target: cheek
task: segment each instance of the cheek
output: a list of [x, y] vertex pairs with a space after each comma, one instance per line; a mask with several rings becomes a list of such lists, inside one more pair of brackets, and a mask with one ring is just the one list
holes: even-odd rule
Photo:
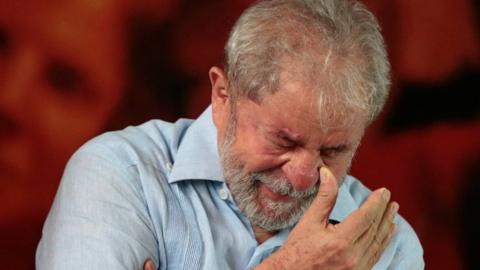
[[347, 174], [350, 167], [351, 161], [351, 159], [347, 158], [343, 158], [334, 161], [326, 162], [326, 166], [330, 167], [329, 168], [336, 177], [338, 179], [339, 179]]
[[261, 140], [251, 140], [253, 139], [242, 140], [238, 139], [233, 146], [232, 150], [236, 152], [238, 157], [243, 163], [247, 171], [252, 172], [258, 172], [267, 170], [271, 170], [281, 166], [284, 162], [283, 153], [281, 153], [277, 150], [275, 150], [263, 141]]

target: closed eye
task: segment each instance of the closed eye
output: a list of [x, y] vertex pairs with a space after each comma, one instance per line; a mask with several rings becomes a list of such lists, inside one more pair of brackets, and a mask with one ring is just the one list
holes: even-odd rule
[[301, 145], [301, 142], [297, 139], [291, 137], [286, 133], [283, 131], [281, 131], [275, 135], [276, 140], [278, 145], [285, 148], [292, 148]]
[[297, 146], [299, 144], [281, 132], [280, 133], [272, 134], [271, 134], [268, 136], [267, 137], [268, 141], [273, 145], [278, 148], [285, 149], [290, 149]]
[[337, 145], [339, 146], [328, 147], [324, 147], [320, 149], [320, 154], [325, 157], [329, 158], [333, 158], [337, 156], [346, 152], [347, 152], [348, 148], [346, 145]]
[[281, 137], [277, 137], [272, 140], [272, 142], [277, 146], [283, 148], [291, 148], [296, 146], [296, 143], [293, 141], [287, 138]]

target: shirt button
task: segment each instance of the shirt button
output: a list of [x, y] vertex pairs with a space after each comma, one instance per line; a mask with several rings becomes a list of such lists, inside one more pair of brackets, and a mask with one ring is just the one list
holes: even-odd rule
[[219, 195], [222, 200], [227, 200], [229, 196], [228, 191], [224, 189], [220, 189], [222, 190], [219, 190]]
[[170, 171], [172, 169], [173, 165], [172, 163], [168, 162], [165, 163], [166, 168]]

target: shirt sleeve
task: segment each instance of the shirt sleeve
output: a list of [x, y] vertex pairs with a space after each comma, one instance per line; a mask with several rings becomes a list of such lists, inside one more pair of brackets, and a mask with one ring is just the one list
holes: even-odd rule
[[54, 202], [43, 229], [42, 238], [37, 249], [36, 260], [36, 268], [40, 270], [69, 269], [143, 269], [144, 262], [150, 257], [158, 267], [159, 263], [157, 239], [144, 197], [142, 188], [135, 165], [123, 164], [109, 150], [95, 151], [80, 149], [70, 160], [67, 166]]
[[417, 270], [421, 270], [425, 268], [425, 265], [423, 257], [423, 249], [417, 236], [413, 229], [402, 216], [397, 216], [395, 221], [398, 227], [398, 231], [397, 234], [392, 241], [395, 241], [397, 243], [393, 257], [387, 269], [392, 270], [401, 270], [406, 269]]

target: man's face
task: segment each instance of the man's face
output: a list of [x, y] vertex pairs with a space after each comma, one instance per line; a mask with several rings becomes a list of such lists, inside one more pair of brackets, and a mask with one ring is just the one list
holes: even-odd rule
[[342, 179], [347, 173], [353, 156], [363, 134], [365, 126], [365, 119], [359, 116], [348, 120], [332, 115], [328, 109], [319, 107], [317, 94], [301, 83], [293, 80], [285, 80], [283, 75], [280, 82], [281, 88], [275, 94], [265, 97], [260, 104], [247, 99], [241, 98], [235, 102], [234, 109], [221, 112], [235, 112], [226, 116], [223, 130], [219, 130], [220, 152], [227, 183], [238, 206], [253, 223], [270, 231], [278, 230], [296, 223], [315, 197], [319, 186], [319, 167], [328, 166], [338, 179]]
[[[0, 1], [0, 180], [4, 185], [1, 196], [12, 215], [21, 215], [24, 211], [17, 208], [43, 205], [46, 210], [51, 200], [52, 191], [57, 185], [62, 170], [69, 155], [84, 142], [101, 131], [123, 93], [124, 63], [124, 45], [123, 30], [115, 5], [107, 1], [46, 1], [20, 0], [18, 1]], [[46, 197], [42, 203], [25, 203], [42, 196]], [[26, 210], [44, 215], [43, 211]]]

